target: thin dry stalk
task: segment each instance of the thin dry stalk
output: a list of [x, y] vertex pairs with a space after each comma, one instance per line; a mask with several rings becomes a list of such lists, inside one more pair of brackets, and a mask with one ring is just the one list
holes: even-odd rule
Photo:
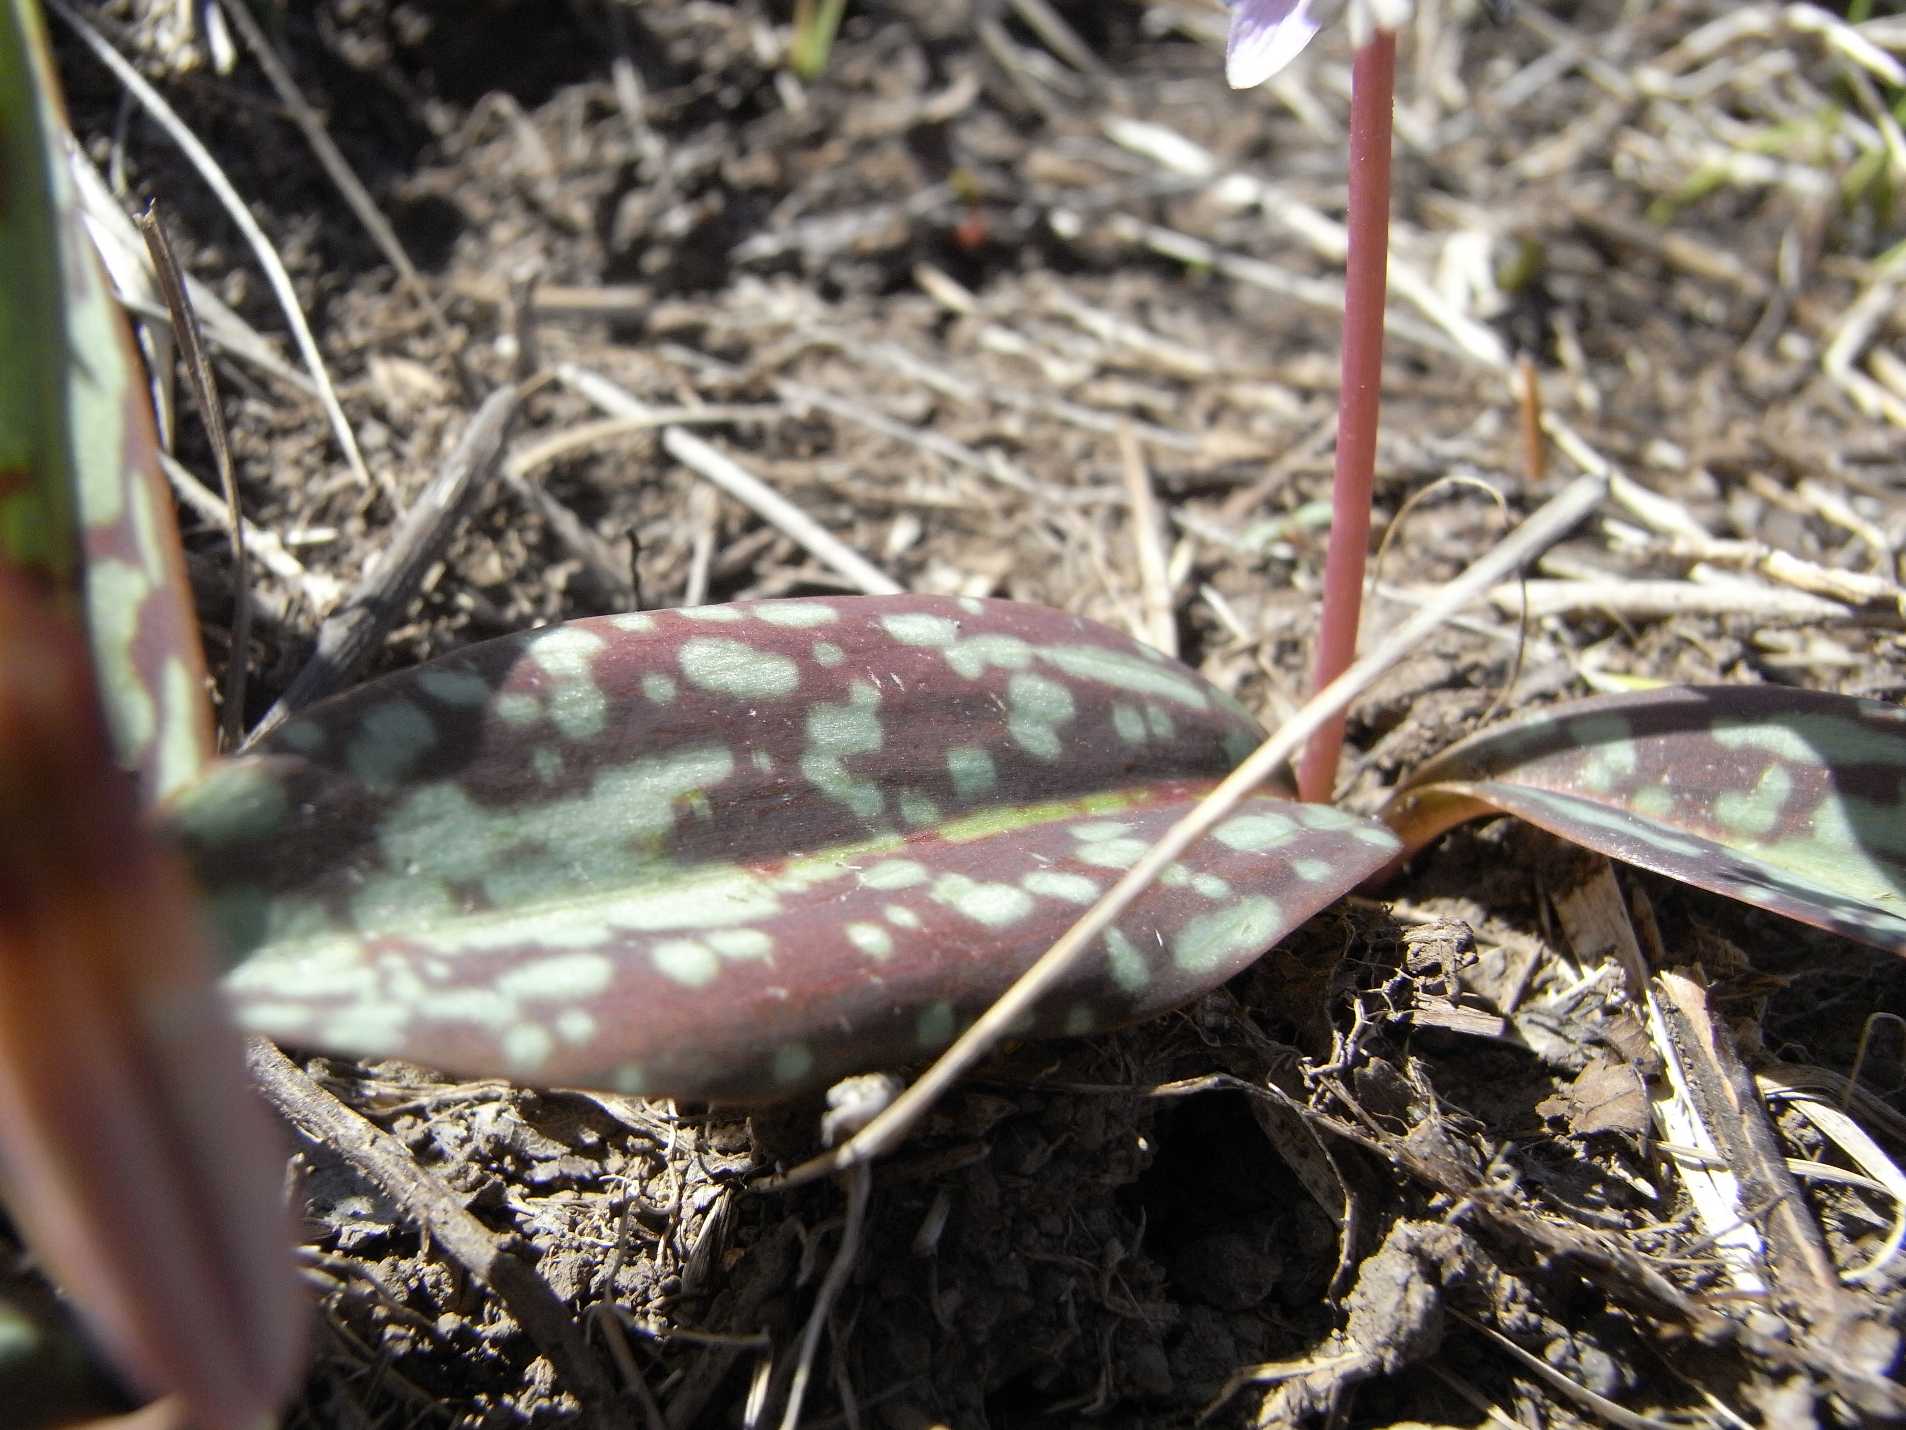
[[472, 502], [498, 464], [504, 442], [521, 400], [515, 388], [505, 387], [492, 394], [478, 410], [436, 476], [389, 539], [389, 544], [347, 599], [320, 627], [313, 655], [290, 686], [250, 734], [247, 743], [253, 744], [306, 706], [339, 688], [355, 671], [402, 614], [469, 511]]
[[[846, 580], [849, 585], [868, 594], [899, 594], [903, 588], [734, 461], [678, 426], [663, 429], [662, 444], [672, 456], [743, 503]], [[647, 409], [639, 400], [601, 376], [567, 364], [558, 370], [559, 379], [612, 416], [630, 419], [645, 417]]]
[[1131, 531], [1141, 583], [1141, 627], [1137, 634], [1161, 652], [1176, 657], [1178, 648], [1172, 580], [1165, 548], [1165, 525], [1141, 447], [1129, 431], [1122, 431], [1120, 439], [1122, 467], [1131, 504]]
[[465, 1271], [491, 1288], [584, 1407], [584, 1423], [608, 1427], [616, 1397], [613, 1386], [588, 1347], [572, 1314], [531, 1267], [468, 1211], [450, 1191], [420, 1167], [403, 1144], [330, 1095], [264, 1038], [247, 1043], [247, 1062], [253, 1078], [279, 1115], [306, 1137], [340, 1155], [423, 1228], [428, 1239]]
[[299, 304], [290, 277], [275, 249], [216, 160], [152, 86], [82, 17], [64, 0], [48, 0], [48, 8], [62, 19], [152, 117], [192, 163], [254, 252], [280, 305], [311, 376], [347, 464], [363, 486], [370, 487], [373, 482], [331, 381], [320, 351]]
[[233, 556], [232, 652], [226, 675], [222, 728], [224, 748], [235, 749], [242, 738], [252, 610], [251, 589], [243, 512], [217, 382], [179, 266], [155, 204], [139, 219], [172, 321], [172, 326], [200, 416], [204, 424], [225, 499], [225, 520]]

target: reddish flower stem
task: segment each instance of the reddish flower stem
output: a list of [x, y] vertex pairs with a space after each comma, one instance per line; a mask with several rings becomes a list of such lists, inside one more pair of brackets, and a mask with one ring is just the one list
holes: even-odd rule
[[[1348, 190], [1348, 242], [1339, 417], [1330, 532], [1312, 690], [1323, 688], [1355, 659], [1369, 533], [1379, 407], [1387, 275], [1389, 207], [1396, 41], [1393, 33], [1379, 29], [1354, 57]], [[1299, 796], [1307, 801], [1328, 802], [1332, 799], [1346, 722], [1341, 715], [1314, 734], [1298, 765]]]

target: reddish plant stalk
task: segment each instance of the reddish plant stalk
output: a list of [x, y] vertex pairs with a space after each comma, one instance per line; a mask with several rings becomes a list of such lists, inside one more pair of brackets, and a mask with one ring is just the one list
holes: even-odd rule
[[[1379, 408], [1387, 276], [1389, 208], [1396, 42], [1394, 33], [1380, 28], [1355, 56], [1350, 120], [1347, 229], [1348, 242], [1339, 417], [1330, 529], [1312, 690], [1322, 689], [1355, 659], [1369, 533]], [[1309, 802], [1332, 800], [1345, 726], [1341, 715], [1314, 734], [1298, 765], [1299, 795]]]

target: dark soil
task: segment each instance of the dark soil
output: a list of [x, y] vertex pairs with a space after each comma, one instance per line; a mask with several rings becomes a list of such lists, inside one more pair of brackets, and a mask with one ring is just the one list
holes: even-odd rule
[[[346, 0], [260, 10], [273, 44], [442, 308], [436, 323], [350, 212], [249, 55], [223, 76], [193, 64], [133, 0], [92, 6], [218, 159], [289, 265], [372, 481], [354, 477], [309, 395], [241, 363], [220, 364], [245, 510], [297, 563], [257, 569], [248, 715], [261, 716], [308, 656], [324, 606], [370, 564], [485, 394], [530, 367], [591, 369], [718, 445], [908, 589], [1038, 600], [1147, 633], [1121, 436], [1130, 435], [1167, 514], [1171, 639], [1273, 725], [1304, 697], [1331, 461], [1341, 269], [1305, 214], [1341, 221], [1349, 48], [1338, 28], [1265, 91], [1225, 89], [1215, 4], [1053, 2], [1077, 52], [1006, 3], [854, 3], [823, 75], [801, 84], [783, 67], [787, 14], [768, 3]], [[1230, 987], [1156, 1024], [1087, 1042], [1014, 1048], [948, 1099], [902, 1153], [877, 1165], [858, 1263], [822, 1339], [805, 1421], [898, 1427], [1060, 1424], [1357, 1424], [1612, 1423], [1847, 1424], [1883, 1412], [1901, 1265], [1858, 1288], [1858, 1332], [1721, 1316], [1730, 1296], [1661, 1146], [1621, 1109], [1621, 1028], [1611, 989], [1585, 992], [1550, 903], [1576, 856], [1502, 823], [1455, 832], [1385, 890], [1322, 915]], [[1544, 403], [1595, 453], [1708, 534], [1895, 581], [1906, 519], [1898, 357], [1855, 370], [1894, 405], [1859, 400], [1823, 356], [1901, 233], [1856, 83], [1818, 34], [1781, 27], [1717, 35], [1725, 0], [1528, 0], [1500, 27], [1463, 0], [1423, 0], [1400, 63], [1394, 262], [1538, 376]], [[309, 1279], [322, 1286], [317, 1354], [290, 1426], [737, 1425], [758, 1376], [777, 1419], [815, 1288], [840, 1244], [841, 1187], [764, 1196], [749, 1180], [813, 1148], [813, 1108], [741, 1115], [312, 1060], [319, 1087], [370, 1116], [535, 1268], [587, 1328], [606, 1398], [560, 1375], [502, 1303], [338, 1152], [301, 1141]], [[388, 670], [523, 626], [614, 609], [842, 590], [836, 575], [661, 450], [658, 424], [541, 456], [479, 496], [418, 604], [369, 666]], [[1785, 620], [1745, 601], [1719, 615], [1624, 611], [1612, 596], [1533, 621], [1519, 664], [1513, 600], [1429, 642], [1353, 713], [1347, 802], [1360, 808], [1488, 712], [1641, 681], [1770, 681], [1890, 697], [1906, 689], [1899, 616]], [[1868, 1013], [1906, 1013], [1906, 964], [1722, 900], [1623, 872], [1653, 905], [1665, 948], [1741, 980], [1736, 1032], [1754, 1056], [1848, 1072]], [[1441, 476], [1469, 476], [1524, 515], [1581, 468], [1583, 450], [1530, 453], [1513, 375], [1420, 308], [1394, 276], [1377, 523]], [[286, 354], [283, 320], [242, 241], [186, 163], [83, 49], [60, 40], [75, 128], [133, 205], [157, 198], [190, 270]], [[1500, 535], [1502, 514], [1470, 484], [1430, 497], [1393, 531], [1380, 580], [1407, 595], [1455, 574]], [[1700, 581], [1705, 562], [1615, 504], [1548, 556], [1543, 577]], [[1895, 1210], [1882, 1195], [1806, 1182], [1842, 1266], [1873, 1255]], [[221, 531], [183, 515], [212, 663], [230, 663], [231, 564]], [[563, 380], [535, 389], [510, 448], [515, 458], [602, 415]], [[1860, 1079], [1902, 1114], [1900, 1042], [1882, 1033]], [[1896, 288], [1872, 340], [1884, 357], [1906, 337]], [[178, 455], [209, 480], [208, 449], [187, 416]], [[1534, 1008], [1562, 1029], [1544, 1044], [1508, 1034]], [[1785, 1115], [1790, 1157], [1835, 1155]]]

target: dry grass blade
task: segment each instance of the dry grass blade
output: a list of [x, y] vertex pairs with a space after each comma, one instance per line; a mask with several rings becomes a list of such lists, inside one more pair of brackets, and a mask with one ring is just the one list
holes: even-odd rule
[[252, 743], [311, 703], [340, 688], [404, 611], [432, 565], [437, 561], [486, 480], [500, 462], [503, 445], [521, 400], [516, 390], [507, 386], [493, 393], [483, 403], [428, 488], [420, 496], [375, 563], [339, 609], [326, 618], [308, 663], [247, 739]]
[[1010, 0], [1012, 7], [1021, 18], [1059, 58], [1076, 70], [1100, 80], [1111, 78], [1105, 66], [1076, 32], [1047, 0]]
[[[1568, 580], [1532, 580], [1523, 585], [1505, 584], [1488, 594], [1492, 603], [1507, 613], [1524, 608], [1533, 620], [1576, 612], [1604, 612], [1635, 621], [1687, 615], [1745, 615], [1757, 621], [1811, 624], [1862, 619], [1838, 601], [1797, 591], [1782, 591], [1718, 573], [1704, 585], [1682, 580], [1652, 581], [1615, 576], [1602, 579]], [[1877, 618], [1895, 625], [1898, 619], [1881, 614]]]
[[535, 1270], [468, 1211], [448, 1189], [419, 1167], [403, 1144], [324, 1091], [269, 1042], [255, 1038], [247, 1044], [247, 1060], [252, 1076], [279, 1115], [306, 1137], [341, 1156], [410, 1215], [435, 1245], [467, 1272], [493, 1289], [556, 1371], [562, 1384], [583, 1404], [583, 1425], [613, 1425], [614, 1389], [586, 1343], [574, 1317]]
[[1668, 1015], [1655, 988], [1652, 971], [1608, 860], [1596, 855], [1586, 861], [1587, 875], [1578, 884], [1555, 895], [1557, 917], [1579, 962], [1588, 963], [1611, 954], [1627, 979], [1627, 996], [1638, 1006], [1665, 1076], [1650, 1108], [1665, 1153], [1669, 1156], [1733, 1290], [1743, 1295], [1765, 1295], [1766, 1286], [1759, 1269], [1765, 1259], [1765, 1245], [1746, 1207], [1740, 1183], [1700, 1113]]
[[216, 0], [219, 9], [233, 24], [339, 193], [396, 271], [403, 286], [424, 313], [458, 371], [466, 396], [474, 396], [470, 380], [461, 363], [461, 346], [451, 332], [436, 297], [422, 279], [403, 244], [330, 137], [322, 119], [301, 92], [248, 8], [231, 0]]
[[[1341, 312], [1344, 302], [1343, 284], [1337, 280], [1306, 277], [1270, 263], [1218, 247], [1205, 240], [1127, 215], [1112, 215], [1106, 226], [1112, 236], [1175, 261], [1216, 271], [1232, 279], [1328, 313]], [[1405, 315], [1389, 314], [1384, 329], [1390, 337], [1443, 356], [1456, 356], [1460, 351], [1442, 333]]]
[[[342, 586], [328, 575], [311, 571], [293, 556], [274, 534], [244, 520], [244, 539], [247, 550], [258, 558], [260, 565], [298, 592], [309, 607], [318, 611], [329, 610], [341, 596]], [[161, 454], [161, 464], [178, 498], [208, 523], [219, 524], [229, 519], [230, 507], [222, 498], [203, 485], [199, 478], [171, 457]]]
[[[789, 414], [799, 415], [810, 409], [824, 410], [891, 440], [973, 470], [996, 481], [1028, 493], [1042, 494], [1042, 487], [996, 449], [983, 454], [940, 433], [898, 420], [854, 398], [813, 385], [782, 379], [774, 385]], [[670, 344], [661, 351], [703, 373], [734, 380], [742, 370], [701, 353]], [[673, 421], [723, 420], [709, 417], [720, 408], [697, 408], [676, 419], [655, 408], [648, 415], [663, 426]]]
[[1122, 468], [1131, 505], [1131, 529], [1141, 580], [1142, 619], [1136, 633], [1158, 650], [1175, 657], [1178, 653], [1175, 606], [1169, 560], [1165, 548], [1165, 524], [1142, 449], [1134, 436], [1127, 431], [1121, 433]]
[[222, 717], [223, 747], [234, 750], [242, 739], [251, 613], [251, 587], [244, 518], [218, 386], [182, 274], [155, 204], [139, 219], [172, 321], [172, 326], [200, 415], [206, 429], [225, 500], [225, 522], [232, 548], [233, 580], [232, 655], [227, 669]]
[[794, 540], [838, 574], [854, 588], [871, 595], [899, 594], [902, 587], [745, 469], [697, 437], [678, 427], [664, 430], [663, 446], [672, 456], [743, 503]]
[[1520, 1366], [1550, 1384], [1570, 1399], [1621, 1430], [1677, 1430], [1673, 1422], [1632, 1412], [1606, 1397], [1564, 1375], [1554, 1367], [1526, 1350], [1493, 1328], [1482, 1324], [1458, 1311], [1451, 1311], [1455, 1316], [1503, 1350]]
[[[150, 256], [125, 212], [82, 149], [71, 149], [72, 169], [89, 234], [112, 280], [120, 303], [145, 322], [166, 326], [172, 318], [156, 288]], [[184, 274], [186, 291], [209, 344], [307, 399], [317, 397], [317, 388], [310, 378], [285, 362], [273, 347], [191, 273]], [[153, 368], [162, 372], [166, 365], [155, 361]], [[169, 420], [161, 429], [169, 434]]]
[[847, 1175], [848, 1210], [842, 1226], [840, 1245], [815, 1296], [801, 1340], [796, 1369], [789, 1388], [780, 1430], [797, 1430], [822, 1330], [846, 1285], [858, 1257], [872, 1184], [872, 1169], [864, 1165], [851, 1169]]
[[291, 279], [276, 251], [215, 159], [153, 87], [65, 0], [47, 0], [48, 8], [62, 19], [183, 151], [218, 198], [226, 213], [247, 239], [274, 292], [313, 379], [337, 441], [349, 467], [364, 486], [372, 486], [372, 479], [330, 380], [317, 343], [299, 305]]
[[1873, 1255], [1862, 1265], [1843, 1272], [1840, 1279], [1850, 1286], [1873, 1282], [1885, 1276], [1906, 1245], [1906, 1172], [1852, 1116], [1812, 1090], [1797, 1085], [1781, 1069], [1758, 1072], [1755, 1080], [1763, 1097], [1791, 1106], [1816, 1127], [1892, 1198], [1894, 1210], [1891, 1228]]
[[526, 439], [514, 445], [502, 466], [502, 478], [524, 501], [540, 512], [556, 537], [582, 561], [605, 591], [613, 593], [620, 608], [633, 609], [641, 603], [630, 562], [622, 557], [535, 477], [540, 468], [581, 452], [615, 443], [633, 434], [647, 432], [664, 420], [694, 420], [701, 415], [677, 411], [652, 421], [605, 419], [558, 432], [537, 440]]
[[1897, 318], [1902, 292], [1906, 292], [1906, 248], [1899, 248], [1874, 272], [1862, 294], [1847, 308], [1821, 359], [1823, 370], [1864, 410], [1882, 416], [1894, 425], [1906, 427], [1906, 397], [1857, 369], [1858, 358], [1872, 348], [1882, 325]]
[[[898, 593], [904, 588], [830, 534], [810, 517], [729, 458], [678, 426], [664, 429], [662, 442], [669, 453], [768, 521], [841, 576], [851, 587], [873, 595]], [[557, 371], [561, 379], [613, 417], [634, 420], [646, 417], [646, 406], [599, 375], [571, 366]]]
[[1763, 1221], [1775, 1284], [1801, 1304], [1815, 1323], [1842, 1311], [1831, 1258], [1759, 1101], [1753, 1081], [1725, 1024], [1715, 1017], [1705, 986], [1682, 972], [1668, 970], [1657, 975], [1688, 1075], [1688, 1084], [1704, 1124], [1720, 1144], [1729, 1166], [1741, 1184], [1746, 1205], [1767, 1208]]
[[[1215, 155], [1186, 138], [1157, 126], [1120, 119], [1107, 124], [1109, 136], [1185, 176], [1207, 181], [1213, 196], [1228, 206], [1260, 210], [1266, 219], [1301, 236], [1319, 256], [1336, 265], [1344, 262], [1348, 249], [1347, 229], [1287, 189], [1273, 186], [1241, 172], [1222, 173]], [[1488, 328], [1456, 310], [1442, 294], [1408, 263], [1393, 255], [1389, 267], [1390, 282], [1439, 332], [1438, 346], [1490, 370], [1508, 373], [1511, 362], [1500, 338]], [[1393, 316], [1386, 318], [1386, 328], [1398, 337], [1413, 337], [1416, 330]], [[1335, 306], [1341, 308], [1342, 296], [1339, 288]]]

